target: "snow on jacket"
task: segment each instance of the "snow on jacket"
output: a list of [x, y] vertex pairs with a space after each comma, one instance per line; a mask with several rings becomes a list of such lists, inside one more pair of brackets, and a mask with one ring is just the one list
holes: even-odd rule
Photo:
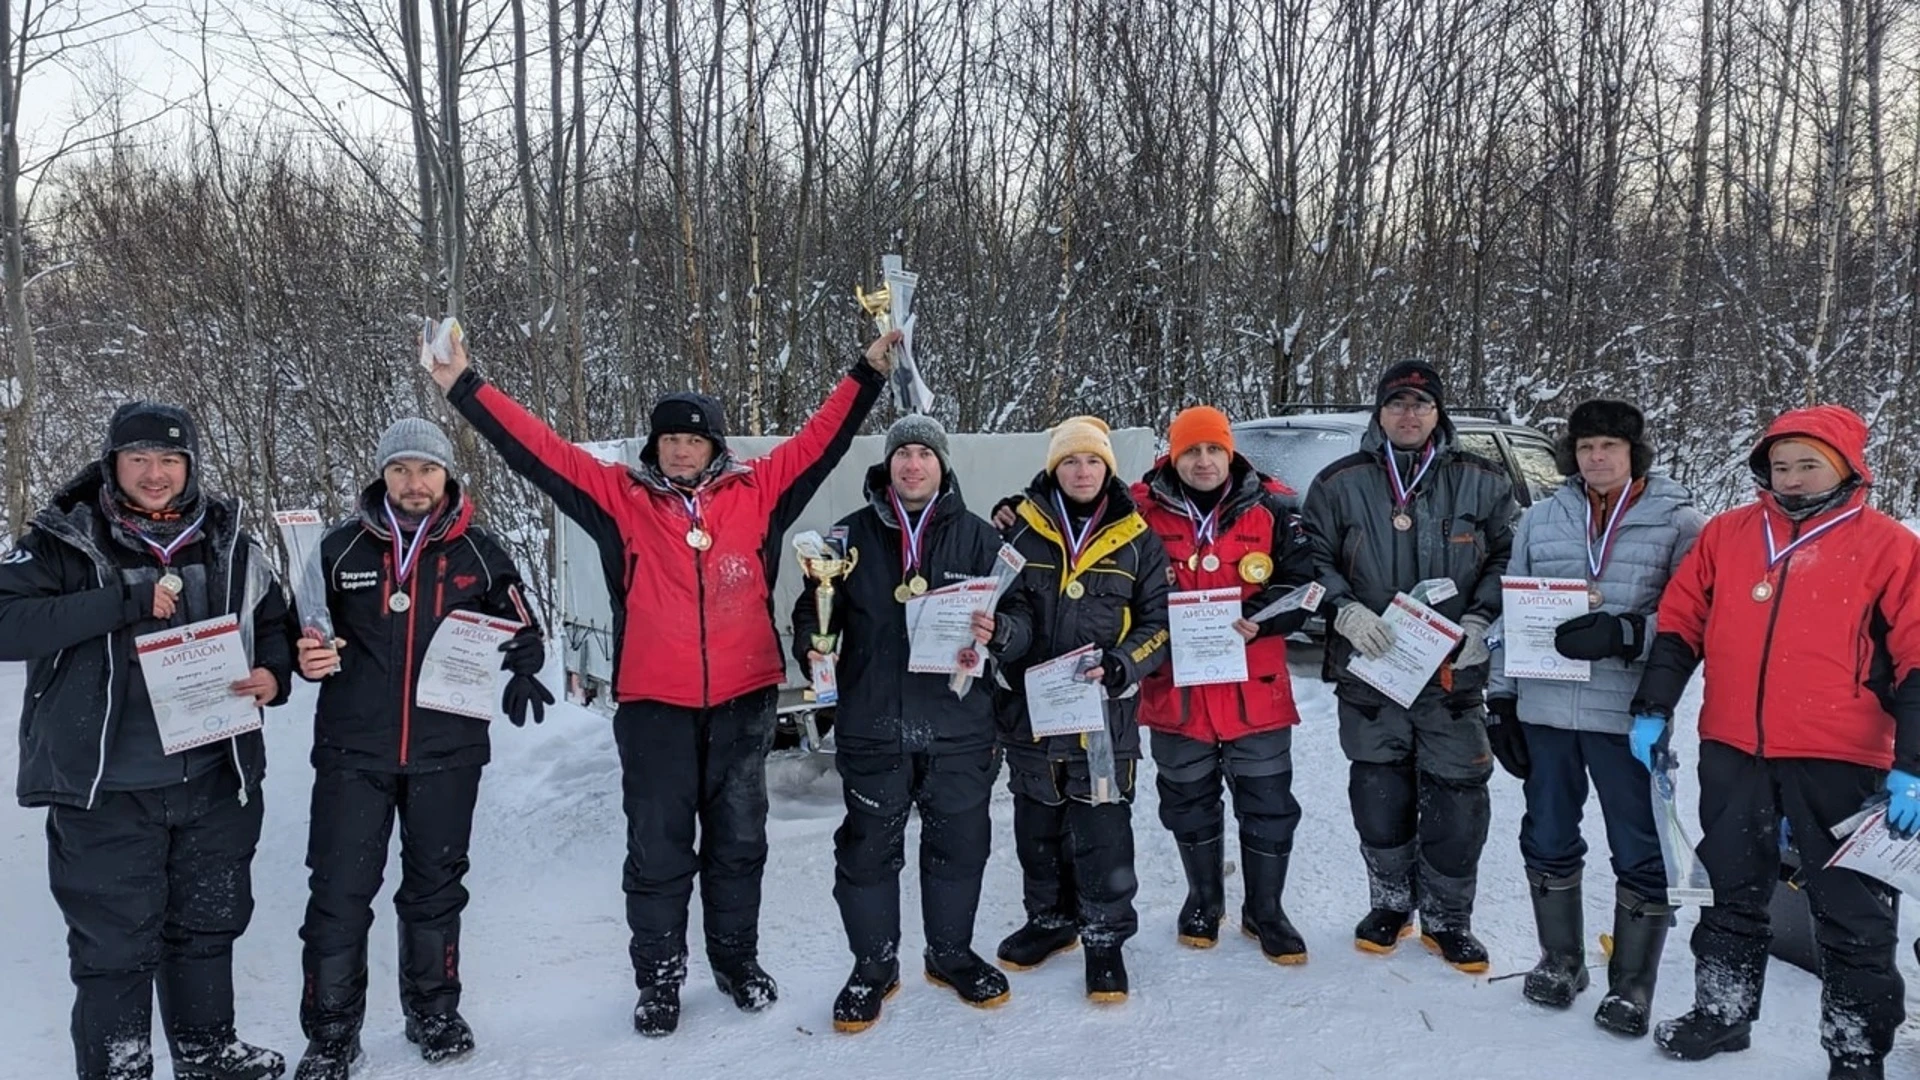
[[[337, 635], [345, 640], [339, 671], [320, 682], [312, 754], [312, 764], [380, 772], [425, 772], [486, 763], [490, 758], [489, 722], [415, 706], [418, 674], [432, 639], [451, 610], [468, 610], [538, 626], [520, 592], [521, 577], [509, 557], [493, 538], [471, 523], [474, 508], [457, 483], [449, 481], [445, 508], [435, 521], [404, 584], [396, 581], [391, 529], [384, 512], [386, 482], [377, 480], [361, 493], [358, 515], [331, 528], [321, 542], [321, 559], [325, 574], [327, 604]], [[410, 598], [406, 611], [393, 612], [388, 601], [398, 591]], [[403, 544], [411, 545], [413, 535], [402, 533]]]
[[[164, 623], [152, 618], [153, 595], [163, 570], [153, 555], [118, 539], [98, 507], [104, 467], [96, 462], [67, 484], [33, 519], [30, 530], [0, 561], [0, 661], [27, 661], [27, 684], [19, 724], [18, 800], [25, 806], [60, 804], [91, 809], [101, 789], [108, 750], [122, 725], [141, 721], [153, 728], [151, 703], [135, 659], [133, 637], [188, 621], [238, 613], [252, 641], [252, 665], [271, 671], [279, 687], [272, 705], [283, 703], [291, 683], [292, 657], [287, 638], [287, 605], [275, 575], [257, 543], [239, 526], [240, 504], [205, 494], [206, 516], [200, 539], [183, 547], [177, 559], [195, 564], [180, 571], [189, 584], [174, 619]], [[223, 740], [226, 756], [240, 777], [243, 797], [257, 789], [265, 772], [264, 740], [257, 730]], [[206, 588], [199, 594], [192, 586], [203, 568]]]
[[1170, 591], [1166, 551], [1137, 511], [1125, 485], [1109, 477], [1102, 509], [1078, 560], [1069, 562], [1064, 529], [1055, 502], [1057, 487], [1051, 474], [1041, 473], [1027, 491], [1006, 537], [1028, 564], [999, 606], [991, 652], [1001, 664], [1003, 684], [1019, 699], [1013, 708], [1000, 710], [1001, 740], [1010, 753], [1043, 752], [1050, 761], [1085, 759], [1079, 736], [1034, 737], [1025, 707], [1024, 678], [1027, 668], [1091, 644], [1105, 651], [1105, 664], [1119, 663], [1125, 672], [1121, 688], [1108, 690], [1106, 717], [1117, 760], [1137, 760], [1140, 746], [1136, 690], [1141, 680], [1165, 662], [1168, 650], [1167, 598]]
[[[1293, 588], [1313, 579], [1312, 559], [1303, 530], [1277, 498], [1294, 494], [1282, 484], [1257, 472], [1245, 458], [1235, 454], [1230, 467], [1228, 485], [1218, 505], [1218, 524], [1213, 543], [1201, 546], [1172, 462], [1164, 458], [1130, 492], [1142, 515], [1168, 552], [1173, 589], [1180, 592], [1238, 588], [1245, 615], [1251, 616]], [[1139, 716], [1144, 726], [1204, 742], [1226, 741], [1299, 723], [1287, 663], [1286, 635], [1301, 627], [1309, 613], [1302, 610], [1261, 622], [1259, 634], [1247, 645], [1247, 681], [1184, 687], [1174, 686], [1175, 665], [1172, 659], [1142, 680]], [[1203, 560], [1210, 555], [1219, 561], [1210, 571]]]
[[[896, 599], [895, 589], [909, 579], [903, 568], [902, 532], [887, 494], [890, 482], [886, 464], [875, 465], [865, 477], [869, 505], [842, 519], [850, 550], [859, 552], [853, 573], [835, 583], [830, 632], [841, 634], [836, 672], [840, 696], [833, 715], [836, 744], [841, 753], [895, 754], [928, 751], [950, 753], [991, 750], [995, 740], [992, 694], [985, 680], [977, 680], [963, 699], [953, 696], [947, 675], [908, 672], [906, 606]], [[968, 511], [955, 478], [948, 474], [923, 523], [922, 557], [918, 572], [933, 589], [993, 574], [1001, 540], [991, 524]], [[811, 635], [818, 632], [817, 581], [809, 576], [793, 610], [793, 652], [804, 669]]]
[[[1884, 769], [1893, 764], [1920, 772], [1920, 564], [1920, 536], [1865, 504], [1872, 477], [1865, 459], [1866, 425], [1848, 409], [1824, 406], [1786, 412], [1773, 423], [1755, 448], [1750, 464], [1764, 471], [1770, 444], [1795, 435], [1813, 436], [1840, 451], [1862, 482], [1845, 503], [1798, 523], [1785, 516], [1771, 493], [1762, 489], [1756, 502], [1713, 517], [1674, 576], [1659, 606], [1659, 630], [1634, 709], [1670, 717], [1696, 665], [1707, 665], [1699, 735], [1759, 757], [1839, 760]], [[1821, 528], [1825, 530], [1768, 567], [1768, 530], [1780, 550]]]
[[[1516, 695], [1519, 718], [1528, 723], [1573, 730], [1626, 734], [1631, 728], [1631, 702], [1658, 626], [1657, 609], [1663, 591], [1707, 520], [1694, 506], [1689, 490], [1668, 477], [1648, 475], [1642, 492], [1620, 516], [1601, 576], [1594, 580], [1588, 562], [1590, 503], [1586, 484], [1576, 476], [1527, 511], [1516, 532], [1507, 574], [1519, 577], [1578, 578], [1598, 584], [1604, 600], [1597, 610], [1615, 614], [1640, 614], [1648, 619], [1641, 654], [1631, 660], [1609, 658], [1591, 662], [1591, 678], [1586, 682], [1506, 677], [1504, 671], [1505, 649], [1494, 647], [1487, 696]], [[1490, 637], [1505, 640], [1504, 617]]]
[[[1302, 517], [1312, 550], [1318, 580], [1328, 590], [1321, 609], [1329, 618], [1347, 603], [1358, 602], [1382, 614], [1395, 595], [1429, 579], [1451, 579], [1458, 594], [1432, 607], [1456, 623], [1470, 613], [1492, 622], [1501, 612], [1500, 576], [1507, 572], [1516, 507], [1510, 474], [1501, 466], [1457, 447], [1451, 422], [1443, 417], [1432, 436], [1438, 451], [1407, 509], [1413, 526], [1404, 532], [1393, 528], [1393, 492], [1387, 470], [1388, 441], [1376, 418], [1358, 450], [1326, 466], [1308, 489]], [[1349, 640], [1329, 632], [1325, 663], [1343, 698], [1361, 702], [1384, 702], [1378, 691], [1345, 673], [1354, 651]], [[1434, 678], [1444, 685], [1450, 679], [1453, 693], [1477, 698], [1488, 672], [1485, 664], [1456, 672], [1446, 663]]]
[[859, 361], [796, 435], [762, 458], [741, 462], [723, 451], [693, 495], [710, 548], [695, 548], [686, 541], [693, 523], [681, 494], [652, 467], [640, 470], [604, 461], [569, 442], [470, 369], [453, 385], [447, 400], [496, 448], [509, 467], [535, 484], [595, 540], [610, 595], [614, 597], [614, 694], [616, 701], [651, 701], [684, 708], [708, 708], [784, 682], [785, 666], [774, 627], [770, 603], [783, 534], [839, 462], [886, 384], [882, 374]]

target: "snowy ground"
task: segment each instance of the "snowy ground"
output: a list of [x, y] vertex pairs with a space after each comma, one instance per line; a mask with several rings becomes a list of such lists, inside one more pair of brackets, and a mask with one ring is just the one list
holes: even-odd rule
[[[712, 987], [696, 943], [680, 1034], [657, 1042], [634, 1035], [619, 870], [623, 851], [616, 757], [605, 718], [563, 705], [539, 729], [500, 728], [478, 813], [465, 935], [465, 1006], [481, 1048], [463, 1065], [425, 1066], [403, 1039], [394, 990], [391, 907], [378, 907], [364, 1080], [684, 1076], [746, 1078], [1204, 1076], [1487, 1078], [1683, 1077], [1782, 1080], [1825, 1076], [1817, 1035], [1817, 982], [1776, 961], [1753, 1050], [1694, 1065], [1666, 1061], [1646, 1041], [1619, 1041], [1591, 1025], [1596, 988], [1567, 1013], [1548, 1013], [1523, 1001], [1518, 981], [1461, 976], [1412, 942], [1384, 960], [1354, 951], [1349, 933], [1366, 899], [1329, 694], [1302, 663], [1294, 670], [1305, 723], [1296, 737], [1296, 792], [1305, 809], [1287, 905], [1314, 950], [1306, 967], [1278, 968], [1236, 934], [1208, 953], [1178, 948], [1171, 927], [1185, 890], [1172, 842], [1156, 820], [1150, 766], [1135, 810], [1142, 933], [1127, 949], [1134, 993], [1126, 1005], [1101, 1007], [1084, 1001], [1078, 952], [1012, 978], [1013, 1000], [998, 1011], [976, 1012], [912, 976], [877, 1027], [857, 1037], [833, 1033], [828, 1008], [850, 964], [831, 898], [831, 833], [841, 812], [836, 775], [807, 760], [776, 760], [762, 959], [781, 984], [781, 1002], [767, 1014], [742, 1015]], [[303, 686], [293, 704], [270, 715], [267, 827], [254, 872], [259, 911], [235, 958], [242, 1034], [296, 1056], [302, 1046], [296, 1015], [312, 689]], [[0, 1077], [39, 1080], [71, 1075], [64, 928], [46, 887], [42, 812], [0, 809], [0, 928]], [[1522, 805], [1518, 784], [1501, 774], [1494, 783], [1494, 833], [1484, 860], [1477, 929], [1493, 953], [1495, 977], [1530, 967], [1537, 950], [1515, 841]], [[1021, 919], [1005, 789], [995, 801], [996, 838], [975, 942], [983, 955]], [[1669, 952], [1656, 1014], [1675, 1015], [1690, 999], [1689, 912]], [[1596, 807], [1590, 807], [1589, 938], [1608, 925], [1611, 891]], [[0, 730], [9, 730], [21, 691], [21, 668], [0, 664]], [[903, 874], [907, 967], [919, 954], [916, 877]], [[1920, 1076], [1920, 1048], [1906, 1038], [1890, 1062], [1889, 1076]], [[0, 775], [12, 777], [18, 749], [12, 737], [0, 739]], [[1238, 878], [1229, 881], [1229, 906], [1238, 910]]]

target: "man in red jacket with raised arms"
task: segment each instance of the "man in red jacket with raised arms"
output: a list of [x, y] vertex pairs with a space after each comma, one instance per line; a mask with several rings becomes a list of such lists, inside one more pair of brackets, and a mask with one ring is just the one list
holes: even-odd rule
[[700, 875], [707, 957], [716, 983], [743, 1011], [758, 1012], [776, 1001], [777, 985], [758, 963], [758, 918], [767, 845], [765, 756], [772, 743], [778, 690], [786, 671], [771, 616], [772, 587], [784, 533], [843, 456], [885, 385], [896, 331], [875, 341], [798, 433], [764, 458], [741, 461], [728, 451], [720, 403], [697, 393], [671, 393], [655, 403], [639, 468], [604, 461], [573, 445], [472, 370], [461, 342], [431, 373], [452, 404], [515, 470], [544, 492], [597, 543], [614, 610], [614, 732], [621, 762], [629, 847], [623, 877], [638, 997], [632, 1023], [643, 1036], [664, 1036], [676, 1030], [686, 969], [688, 912], [694, 877]]
[[1655, 1028], [1655, 1041], [1667, 1054], [1690, 1061], [1747, 1048], [1761, 1001], [1771, 933], [1767, 904], [1778, 879], [1780, 821], [1786, 820], [1802, 857], [1823, 976], [1821, 1040], [1830, 1057], [1829, 1080], [1877, 1080], [1904, 1014], [1903, 982], [1895, 966], [1897, 896], [1894, 887], [1849, 869], [1826, 868], [1838, 842], [1829, 831], [1883, 790], [1891, 796], [1888, 822], [1911, 833], [1920, 819], [1920, 537], [1868, 505], [1867, 425], [1849, 409], [1828, 405], [1787, 412], [1776, 419], [1750, 455], [1759, 499], [1711, 519], [1662, 594], [1655, 641], [1633, 705], [1632, 752], [1656, 773], [1673, 767], [1665, 748], [1675, 707], [1694, 669], [1704, 660], [1707, 680], [1699, 716], [1700, 856], [1714, 893], [1692, 936], [1696, 982], [1694, 1008]]

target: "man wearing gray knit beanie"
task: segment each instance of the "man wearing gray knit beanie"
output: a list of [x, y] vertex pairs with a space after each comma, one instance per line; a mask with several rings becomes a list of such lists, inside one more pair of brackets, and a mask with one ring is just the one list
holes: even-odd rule
[[541, 632], [521, 593], [519, 571], [496, 540], [472, 524], [473, 508], [460, 484], [449, 476], [455, 449], [443, 430], [425, 419], [409, 416], [388, 427], [373, 454], [380, 475], [361, 492], [358, 515], [330, 530], [320, 544], [327, 603], [338, 637], [331, 642], [305, 637], [298, 642], [300, 674], [321, 684], [314, 728], [312, 809], [309, 828], [310, 895], [303, 926], [301, 1025], [309, 1043], [295, 1080], [343, 1080], [359, 1056], [368, 972], [368, 931], [396, 816], [401, 824], [402, 876], [393, 900], [400, 920], [398, 961], [405, 1036], [430, 1063], [462, 1056], [474, 1048], [474, 1034], [460, 1013], [460, 917], [466, 901], [467, 850], [482, 769], [490, 757], [489, 723], [499, 713], [483, 698], [468, 713], [430, 707], [419, 701], [426, 654], [442, 626], [458, 610], [520, 627], [500, 648], [508, 678], [499, 710], [514, 724], [540, 720], [553, 697], [537, 679], [547, 657]]

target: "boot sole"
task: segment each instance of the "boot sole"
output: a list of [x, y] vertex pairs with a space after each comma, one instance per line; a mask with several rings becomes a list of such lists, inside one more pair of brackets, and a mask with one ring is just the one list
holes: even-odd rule
[[1702, 1061], [1722, 1053], [1745, 1051], [1751, 1047], [1751, 1036], [1749, 1034], [1726, 1040], [1696, 1053], [1677, 1051], [1661, 1043], [1656, 1038], [1656, 1046], [1665, 1056], [1684, 1061]]
[[1077, 938], [1063, 946], [1050, 952], [1039, 960], [1032, 964], [1021, 964], [997, 954], [999, 965], [1005, 970], [1020, 972], [1025, 972], [1035, 970], [1054, 957], [1073, 951], [1080, 945]]
[[[1308, 963], [1308, 956], [1307, 952], [1275, 954], [1268, 953], [1262, 948], [1262, 955], [1269, 961], [1277, 965], [1286, 966], [1299, 966]], [[1257, 931], [1243, 924], [1241, 928], [1243, 935], [1258, 943], [1259, 937]]]
[[955, 985], [931, 972], [925, 972], [925, 978], [930, 984], [951, 991], [965, 1004], [978, 1009], [995, 1009], [1007, 1003], [1012, 995], [1010, 989], [988, 999], [980, 1000], [970, 999], [963, 995]]
[[1089, 1001], [1096, 1004], [1117, 1004], [1124, 1003], [1128, 997], [1127, 991], [1102, 991], [1094, 992], [1090, 991], [1086, 994]]
[[[833, 1027], [836, 1032], [847, 1034], [858, 1034], [871, 1028], [879, 1022], [881, 1015], [876, 1015], [873, 1020], [859, 1021], [845, 1021], [838, 1019], [833, 1020]], [[900, 984], [897, 980], [886, 992], [881, 999], [883, 1004], [897, 995], [900, 990]]]
[[1399, 941], [1411, 936], [1415, 930], [1409, 922], [1401, 928], [1392, 944], [1384, 945], [1359, 937], [1355, 937], [1355, 945], [1358, 950], [1376, 955], [1388, 955], [1395, 951]]
[[1433, 938], [1423, 935], [1421, 939], [1423, 945], [1436, 955], [1440, 955], [1445, 963], [1449, 966], [1464, 973], [1473, 974], [1485, 973], [1490, 967], [1490, 961], [1472, 961], [1461, 963], [1446, 960], [1438, 942]]
[[475, 1044], [470, 1043], [464, 1047], [447, 1052], [431, 1053], [424, 1048], [419, 1032], [409, 1029], [404, 1029], [403, 1034], [407, 1042], [416, 1046], [421, 1046], [421, 1056], [424, 1061], [434, 1064], [458, 1060], [472, 1054], [476, 1048]]
[[1177, 943], [1186, 947], [1199, 950], [1213, 949], [1217, 944], [1217, 937], [1204, 937], [1181, 933], [1176, 936]]

